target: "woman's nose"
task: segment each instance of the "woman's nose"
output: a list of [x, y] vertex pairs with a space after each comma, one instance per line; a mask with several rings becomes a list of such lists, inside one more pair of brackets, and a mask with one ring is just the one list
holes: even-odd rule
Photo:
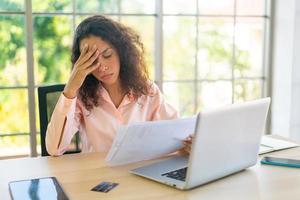
[[105, 66], [100, 62], [99, 69], [98, 67], [99, 72], [103, 72], [107, 70], [109, 68]]
[[98, 67], [99, 72], [103, 72], [107, 70], [108, 68], [105, 64], [105, 62], [104, 64], [100, 57], [102, 56], [100, 56], [97, 58], [97, 62], [99, 63], [99, 69]]
[[103, 67], [102, 63], [98, 61], [99, 63], [98, 71], [100, 72], [103, 71]]
[[99, 64], [98, 70], [101, 71], [103, 71], [103, 65], [101, 61], [100, 56], [97, 58], [97, 61]]

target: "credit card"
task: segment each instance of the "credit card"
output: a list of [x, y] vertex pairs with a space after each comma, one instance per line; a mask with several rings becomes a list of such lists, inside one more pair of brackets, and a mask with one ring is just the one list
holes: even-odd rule
[[102, 192], [106, 193], [113, 189], [120, 184], [117, 183], [109, 182], [102, 182], [96, 186], [90, 190], [93, 191]]

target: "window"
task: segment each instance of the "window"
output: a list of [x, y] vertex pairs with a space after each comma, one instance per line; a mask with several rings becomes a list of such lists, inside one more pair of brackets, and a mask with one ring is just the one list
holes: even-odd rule
[[[35, 146], [35, 138], [30, 140], [30, 133], [35, 136], [39, 146], [39, 123], [36, 88], [40, 85], [60, 83], [65, 83], [68, 79], [71, 68], [70, 51], [74, 29], [85, 17], [97, 14], [103, 14], [130, 26], [140, 34], [146, 50], [146, 60], [148, 64], [151, 79], [155, 80], [162, 89], [167, 100], [180, 111], [182, 116], [190, 116], [204, 108], [217, 106], [230, 103], [258, 98], [266, 95], [268, 81], [266, 60], [269, 20], [269, 1], [249, 0], [192, 0], [188, 1], [176, 0], [78, 0], [23, 0], [2, 0], [0, 4], [0, 40], [1, 44], [0, 65], [0, 156], [19, 155], [36, 155], [35, 150], [41, 149]], [[31, 106], [27, 99], [35, 99], [35, 106]], [[30, 23], [34, 26], [31, 32], [26, 26]], [[29, 116], [36, 116], [36, 122], [32, 122]], [[31, 42], [34, 51], [28, 50]], [[29, 82], [33, 78], [35, 82]]]
[[224, 1], [213, 0], [208, 2], [204, 0], [192, 1], [188, 4], [184, 1], [176, 0], [177, 1], [163, 0], [163, 49], [163, 85], [164, 93], [169, 101], [178, 108], [182, 116], [190, 116], [205, 108], [247, 100], [255, 99], [266, 95], [267, 73], [267, 68], [265, 64], [266, 44], [267, 39], [266, 35], [270, 17], [268, 14], [269, 5], [267, 1], [238, 0], [222, 0]]

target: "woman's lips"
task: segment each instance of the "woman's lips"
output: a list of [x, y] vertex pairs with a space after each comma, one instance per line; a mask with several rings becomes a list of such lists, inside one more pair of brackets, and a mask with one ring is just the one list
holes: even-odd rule
[[113, 74], [112, 72], [111, 74], [109, 74], [101, 76], [102, 77], [100, 78], [105, 80], [110, 78], [114, 75]]

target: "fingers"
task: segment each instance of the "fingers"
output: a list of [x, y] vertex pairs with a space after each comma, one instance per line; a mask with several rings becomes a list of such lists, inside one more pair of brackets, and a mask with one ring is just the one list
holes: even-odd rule
[[192, 144], [192, 140], [186, 140], [188, 141], [184, 140], [183, 143], [184, 146], [191, 146]]
[[188, 154], [192, 153], [191, 152], [191, 145], [187, 145], [182, 149]]
[[192, 143], [194, 136], [194, 134], [190, 134], [187, 138], [183, 140], [183, 144], [184, 146], [181, 151], [184, 153], [182, 154], [186, 154], [189, 155], [191, 152]]
[[192, 134], [190, 134], [187, 138], [182, 141], [184, 141], [190, 143], [192, 142], [194, 135]]
[[179, 150], [179, 154], [182, 155], [189, 155], [191, 152], [191, 148], [189, 146], [185, 146], [180, 149]]
[[85, 43], [84, 46], [80, 51], [80, 55], [78, 59], [80, 61], [85, 55], [88, 51], [89, 47], [87, 43]]
[[[99, 55], [99, 51], [97, 49], [96, 45], [92, 45], [94, 46], [92, 48], [88, 47], [86, 48], [88, 49], [83, 50], [83, 53], [82, 54], [77, 61], [77, 65], [80, 66], [85, 67], [89, 67], [89, 65], [84, 65], [85, 63], [89, 61], [94, 54], [98, 51], [98, 55], [97, 56]], [[90, 65], [94, 62], [95, 61], [93, 61]]]
[[94, 71], [95, 70], [100, 66], [100, 64], [98, 61], [97, 63], [93, 65], [86, 69], [86, 73], [87, 75]]
[[94, 64], [100, 53], [99, 50], [95, 50], [97, 51], [92, 55], [94, 56], [90, 57], [90, 59], [86, 61], [83, 65], [83, 68], [88, 68], [92, 66]]
[[94, 44], [91, 50], [90, 50], [83, 56], [82, 60], [82, 64], [83, 64], [89, 60], [94, 54], [97, 50], [96, 44], [95, 46]]

